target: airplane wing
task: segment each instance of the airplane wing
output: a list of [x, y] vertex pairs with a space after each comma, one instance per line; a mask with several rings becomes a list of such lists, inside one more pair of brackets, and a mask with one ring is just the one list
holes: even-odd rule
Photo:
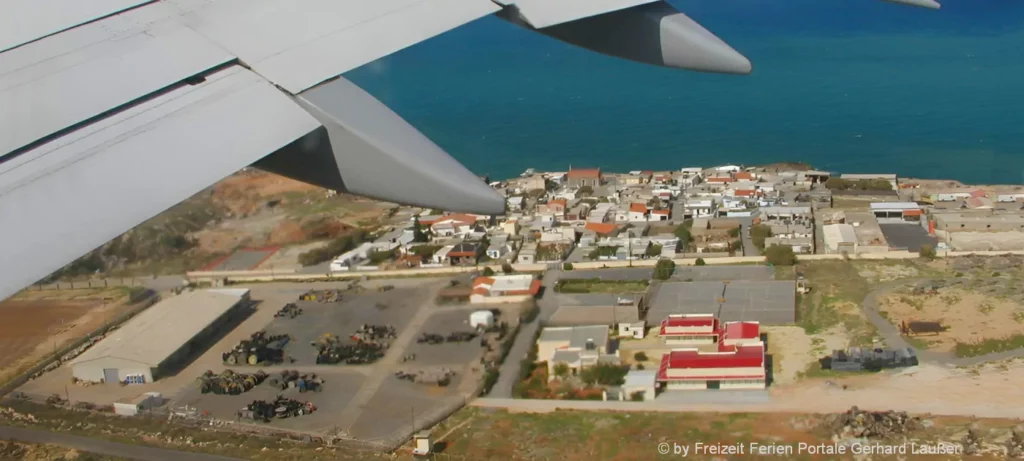
[[[742, 55], [663, 1], [647, 0], [9, 0], [0, 5], [0, 253], [0, 300], [243, 167], [250, 165], [332, 189], [405, 204], [487, 214], [503, 214], [504, 199], [418, 131], [364, 91], [338, 75], [493, 12], [525, 28], [605, 54], [659, 65], [711, 72], [748, 73], [751, 65]], [[918, 4], [932, 0], [901, 0]]]

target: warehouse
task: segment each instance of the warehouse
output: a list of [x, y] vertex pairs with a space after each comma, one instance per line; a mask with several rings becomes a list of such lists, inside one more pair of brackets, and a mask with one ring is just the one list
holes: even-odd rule
[[665, 390], [741, 389], [764, 389], [766, 385], [765, 352], [764, 343], [758, 342], [729, 345], [720, 342], [718, 352], [703, 352], [696, 349], [675, 350], [663, 356], [656, 379], [659, 385]]
[[249, 289], [211, 289], [187, 292], [164, 300], [140, 313], [71, 362], [73, 375], [77, 379], [89, 382], [109, 382], [148, 383], [180, 365], [227, 323], [249, 303]]

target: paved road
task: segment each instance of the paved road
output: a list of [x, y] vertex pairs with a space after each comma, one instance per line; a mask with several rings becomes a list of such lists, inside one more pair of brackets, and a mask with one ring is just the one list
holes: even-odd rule
[[226, 457], [142, 446], [124, 444], [72, 435], [38, 430], [0, 426], [0, 439], [14, 440], [27, 443], [46, 444], [57, 445], [91, 453], [137, 460], [154, 461], [240, 461], [239, 459]]
[[760, 250], [755, 246], [749, 234], [749, 230], [753, 223], [753, 217], [741, 217], [736, 218], [741, 224], [741, 237], [743, 248], [743, 256], [748, 257], [760, 256], [761, 254]]
[[872, 322], [885, 341], [887, 346], [891, 348], [911, 348], [915, 350], [918, 358], [922, 363], [935, 363], [960, 367], [973, 365], [993, 361], [1020, 357], [1024, 357], [1024, 348], [992, 353], [974, 357], [958, 358], [953, 353], [918, 349], [909, 344], [900, 333], [898, 327], [883, 317], [879, 312], [878, 299], [892, 291], [897, 289], [922, 282], [929, 282], [933, 280], [928, 278], [912, 278], [884, 283], [879, 285], [867, 295], [863, 303], [863, 310], [868, 320]]
[[532, 346], [540, 324], [548, 320], [558, 307], [557, 295], [554, 291], [555, 284], [562, 274], [561, 269], [549, 269], [544, 274], [542, 281], [544, 296], [538, 299], [540, 312], [537, 318], [532, 322], [522, 326], [505, 361], [500, 367], [498, 380], [488, 395], [493, 397], [510, 398], [520, 372], [520, 361], [527, 356]]

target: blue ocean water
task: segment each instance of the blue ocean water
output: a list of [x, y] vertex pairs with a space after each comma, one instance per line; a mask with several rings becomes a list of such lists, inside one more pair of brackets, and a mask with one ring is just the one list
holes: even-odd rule
[[722, 162], [754, 164], [778, 161], [804, 161], [826, 170], [849, 172], [896, 172], [903, 176], [956, 179], [974, 183], [1024, 183], [1024, 0], [945, 0], [939, 12], [869, 0], [681, 0], [671, 2], [753, 60], [755, 71], [749, 76], [710, 75], [665, 69], [598, 55], [521, 29], [490, 16], [348, 73], [347, 77], [375, 95], [475, 172], [496, 177], [514, 176], [528, 167], [555, 171], [573, 166], [598, 166], [615, 171], [706, 166]]

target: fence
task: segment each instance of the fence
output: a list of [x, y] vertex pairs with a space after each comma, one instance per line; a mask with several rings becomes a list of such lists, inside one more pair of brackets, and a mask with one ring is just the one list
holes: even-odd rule
[[123, 278], [110, 278], [63, 281], [46, 284], [39, 284], [33, 285], [30, 289], [34, 291], [59, 290], [87, 289], [96, 288], [125, 287], [143, 287], [144, 283], [143, 279], [134, 277], [127, 277]]
[[131, 308], [96, 329], [92, 332], [47, 356], [37, 364], [22, 374], [14, 378], [0, 387], [0, 397], [4, 396], [45, 371], [55, 368], [61, 364], [78, 356], [90, 345], [95, 342], [94, 338], [101, 337], [117, 326], [123, 323], [138, 313], [156, 303], [160, 298], [153, 292], [147, 290], [141, 294], [133, 296], [129, 301], [135, 303]]

